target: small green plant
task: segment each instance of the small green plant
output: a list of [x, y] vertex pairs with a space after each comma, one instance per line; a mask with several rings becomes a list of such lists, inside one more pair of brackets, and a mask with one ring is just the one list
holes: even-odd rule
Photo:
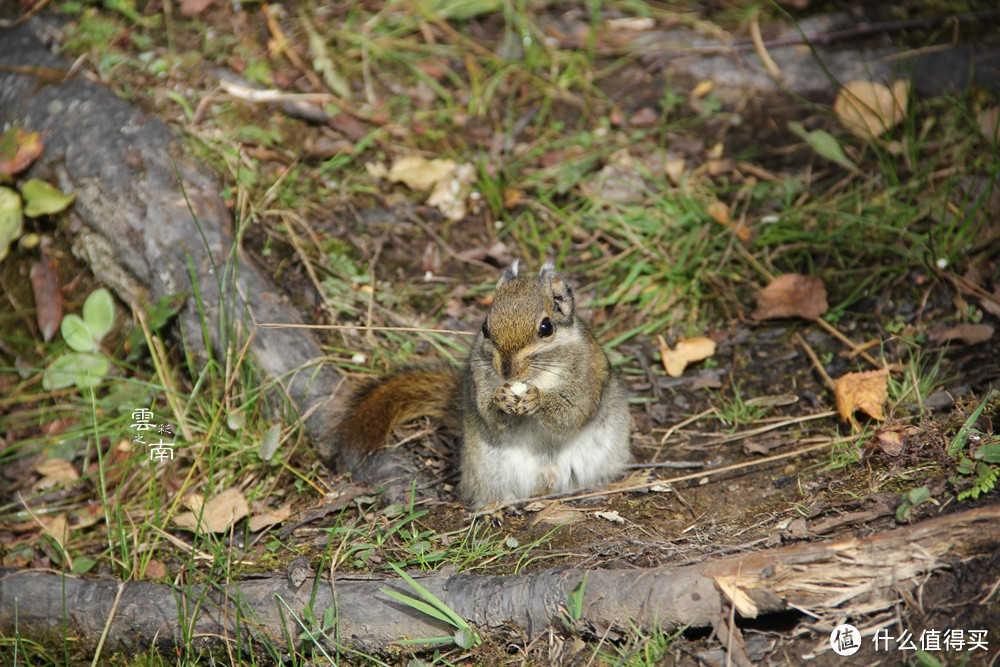
[[[997, 467], [983, 462], [976, 462], [966, 458], [960, 461], [957, 467], [957, 472], [963, 476], [976, 475], [971, 487], [962, 491], [957, 495], [957, 499], [961, 501], [969, 498], [976, 499], [981, 495], [990, 491], [995, 487], [1000, 471]], [[954, 479], [958, 481], [960, 477]]]
[[772, 399], [768, 397], [758, 397], [744, 400], [738, 383], [733, 383], [732, 388], [732, 398], [720, 397], [719, 403], [716, 409], [718, 419], [728, 426], [731, 432], [735, 432], [741, 425], [749, 424], [762, 417], [773, 407]]
[[24, 217], [36, 218], [61, 212], [70, 206], [76, 198], [74, 193], [67, 194], [43, 180], [36, 178], [29, 179], [21, 183], [19, 191], [8, 185], [13, 183], [13, 176], [26, 170], [45, 149], [40, 133], [13, 126], [0, 134], [0, 262], [6, 257], [13, 242], [19, 240], [22, 247], [32, 247], [38, 244], [38, 234], [32, 233], [24, 236]]
[[638, 628], [634, 628], [634, 638], [630, 639], [626, 645], [616, 648], [614, 653], [602, 654], [608, 664], [612, 664], [627, 667], [651, 667], [657, 665], [665, 664], [674, 640], [683, 633], [685, 627], [671, 632], [666, 632], [656, 624], [650, 631], [644, 631]]
[[896, 518], [900, 523], [904, 523], [908, 521], [911, 514], [914, 509], [925, 502], [937, 502], [931, 496], [930, 489], [926, 486], [922, 486], [918, 488], [913, 489], [902, 494], [902, 502], [896, 511]]
[[389, 565], [422, 599], [411, 597], [387, 588], [379, 589], [385, 594], [419, 612], [455, 627], [455, 633], [451, 636], [405, 639], [400, 643], [407, 644], [425, 645], [453, 643], [463, 649], [467, 649], [482, 642], [481, 638], [472, 626], [432, 593], [394, 564]]
[[[280, 604], [279, 611], [284, 621], [286, 612], [301, 630], [297, 637], [301, 641], [303, 648], [310, 648], [324, 657], [331, 664], [335, 664], [334, 658], [324, 649], [324, 644], [336, 644], [335, 636], [338, 620], [335, 606], [331, 605], [326, 608], [321, 618], [317, 618], [311, 603], [303, 608], [301, 616], [297, 615], [289, 604], [280, 595], [276, 597]], [[290, 634], [285, 635], [291, 644]]]
[[[76, 198], [74, 194], [66, 194], [44, 181], [34, 178], [25, 182], [21, 187], [20, 192], [9, 187], [0, 186], [0, 262], [5, 258], [12, 243], [20, 238], [24, 232], [23, 217], [36, 218], [61, 212], [70, 206]], [[29, 235], [34, 237], [37, 245], [37, 235]]]
[[578, 620], [582, 617], [583, 607], [583, 600], [587, 577], [586, 573], [582, 580], [573, 587], [568, 595], [567, 604], [567, 612], [572, 620]]
[[317, 644], [320, 637], [327, 637], [331, 636], [335, 629], [338, 621], [335, 607], [331, 605], [325, 609], [321, 619], [316, 617], [311, 605], [303, 608], [302, 621], [304, 625], [302, 632], [299, 633], [299, 639], [304, 642], [308, 642], [313, 644]]
[[583, 578], [571, 589], [567, 596], [567, 601], [562, 621], [568, 629], [573, 629], [577, 621], [581, 619], [583, 615], [583, 601], [587, 578], [586, 572]]
[[45, 371], [42, 382], [44, 389], [51, 390], [65, 388], [75, 384], [80, 390], [95, 388], [110, 370], [110, 360], [100, 352], [100, 343], [114, 323], [115, 311], [111, 293], [106, 288], [99, 288], [90, 294], [83, 305], [82, 315], [68, 314], [63, 317], [60, 329], [62, 336], [72, 351], [63, 353], [52, 362]]
[[[1000, 472], [1000, 439], [987, 435], [973, 428], [987, 404], [1000, 398], [995, 390], [990, 392], [962, 426], [949, 446], [948, 453], [959, 458], [956, 468], [957, 475], [951, 478], [952, 484], [962, 484], [964, 479], [975, 476], [970, 487], [963, 490], [957, 496], [957, 500], [975, 499], [995, 488]], [[977, 447], [969, 456], [964, 453], [966, 447], [973, 444]]]
[[[995, 488], [1000, 474], [1000, 438], [983, 433], [973, 427], [988, 404], [1000, 400], [1000, 393], [992, 390], [968, 417], [947, 448], [947, 452], [955, 461], [955, 474], [950, 479], [951, 483], [961, 489], [956, 496], [956, 500], [976, 499]], [[896, 509], [896, 519], [900, 522], [908, 521], [914, 509], [925, 502], [936, 502], [927, 486], [922, 486], [902, 493], [901, 503]], [[972, 446], [976, 448], [968, 453], [964, 450]]]
[[824, 130], [807, 131], [800, 123], [793, 121], [787, 124], [788, 129], [801, 138], [818, 154], [827, 159], [840, 165], [849, 171], [857, 171], [857, 167], [846, 155], [840, 144], [834, 136]]
[[890, 375], [888, 386], [890, 407], [888, 412], [892, 415], [900, 404], [912, 404], [918, 407], [921, 414], [925, 413], [924, 400], [935, 392], [949, 384], [954, 378], [944, 362], [944, 354], [940, 353], [932, 360], [926, 357], [916, 345], [908, 350], [909, 358], [902, 376], [897, 379]]

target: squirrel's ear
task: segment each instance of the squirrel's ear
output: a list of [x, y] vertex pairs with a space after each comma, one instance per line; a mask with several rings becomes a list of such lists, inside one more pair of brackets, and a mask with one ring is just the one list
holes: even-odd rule
[[519, 266], [519, 260], [515, 259], [510, 266], [505, 269], [500, 278], [497, 284], [497, 288], [517, 277]]
[[551, 296], [556, 311], [565, 317], [570, 318], [574, 311], [574, 299], [572, 289], [568, 283], [555, 271], [554, 265], [550, 262], [546, 262], [542, 267], [539, 274], [539, 281]]

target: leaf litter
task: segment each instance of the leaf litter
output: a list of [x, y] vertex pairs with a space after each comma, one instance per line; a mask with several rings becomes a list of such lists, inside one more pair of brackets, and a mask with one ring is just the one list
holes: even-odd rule
[[774, 279], [757, 294], [757, 306], [752, 315], [753, 319], [762, 320], [797, 317], [809, 320], [816, 319], [828, 311], [827, 292], [821, 278], [813, 275], [785, 274]]

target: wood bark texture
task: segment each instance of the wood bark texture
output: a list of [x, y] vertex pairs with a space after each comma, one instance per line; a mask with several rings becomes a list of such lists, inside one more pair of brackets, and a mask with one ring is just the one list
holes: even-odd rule
[[[636, 570], [593, 570], [562, 568], [502, 577], [467, 575], [429, 575], [418, 580], [459, 615], [479, 627], [518, 626], [532, 635], [566, 618], [566, 604], [571, 591], [585, 576], [582, 622], [599, 634], [609, 628], [627, 632], [630, 627], [673, 629], [685, 626], [710, 626], [722, 618], [730, 602], [744, 616], [752, 617], [795, 607], [818, 615], [880, 609], [899, 601], [900, 590], [918, 585], [925, 575], [960, 560], [983, 555], [1000, 546], [1000, 506], [994, 505], [957, 513], [864, 538], [832, 540], [720, 558], [693, 565]], [[16, 622], [20, 635], [40, 640], [68, 635], [81, 650], [91, 651], [108, 623], [107, 648], [140, 652], [155, 643], [162, 650], [182, 643], [185, 633], [196, 638], [196, 649], [237, 643], [229, 648], [249, 650], [257, 638], [283, 645], [289, 636], [297, 648], [301, 629], [294, 621], [311, 604], [314, 618], [321, 618], [328, 607], [336, 609], [338, 645], [377, 652], [404, 638], [449, 635], [453, 629], [407, 607], [381, 591], [387, 586], [414, 598], [418, 595], [400, 580], [321, 579], [294, 589], [287, 577], [254, 579], [212, 587], [197, 585], [177, 587], [159, 583], [80, 579], [45, 571], [0, 570], [0, 633], [10, 635]], [[330, 632], [327, 651], [337, 650]]]

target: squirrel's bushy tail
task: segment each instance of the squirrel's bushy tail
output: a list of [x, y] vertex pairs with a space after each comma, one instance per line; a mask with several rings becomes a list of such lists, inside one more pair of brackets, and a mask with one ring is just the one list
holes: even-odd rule
[[334, 428], [332, 454], [334, 459], [324, 461], [328, 466], [358, 474], [363, 472], [366, 461], [386, 444], [388, 437], [395, 426], [421, 416], [429, 416], [442, 419], [449, 428], [457, 428], [459, 417], [456, 413], [461, 374], [457, 368], [442, 366], [427, 368], [412, 368], [365, 382], [355, 388], [350, 396], [341, 402], [342, 410]]

